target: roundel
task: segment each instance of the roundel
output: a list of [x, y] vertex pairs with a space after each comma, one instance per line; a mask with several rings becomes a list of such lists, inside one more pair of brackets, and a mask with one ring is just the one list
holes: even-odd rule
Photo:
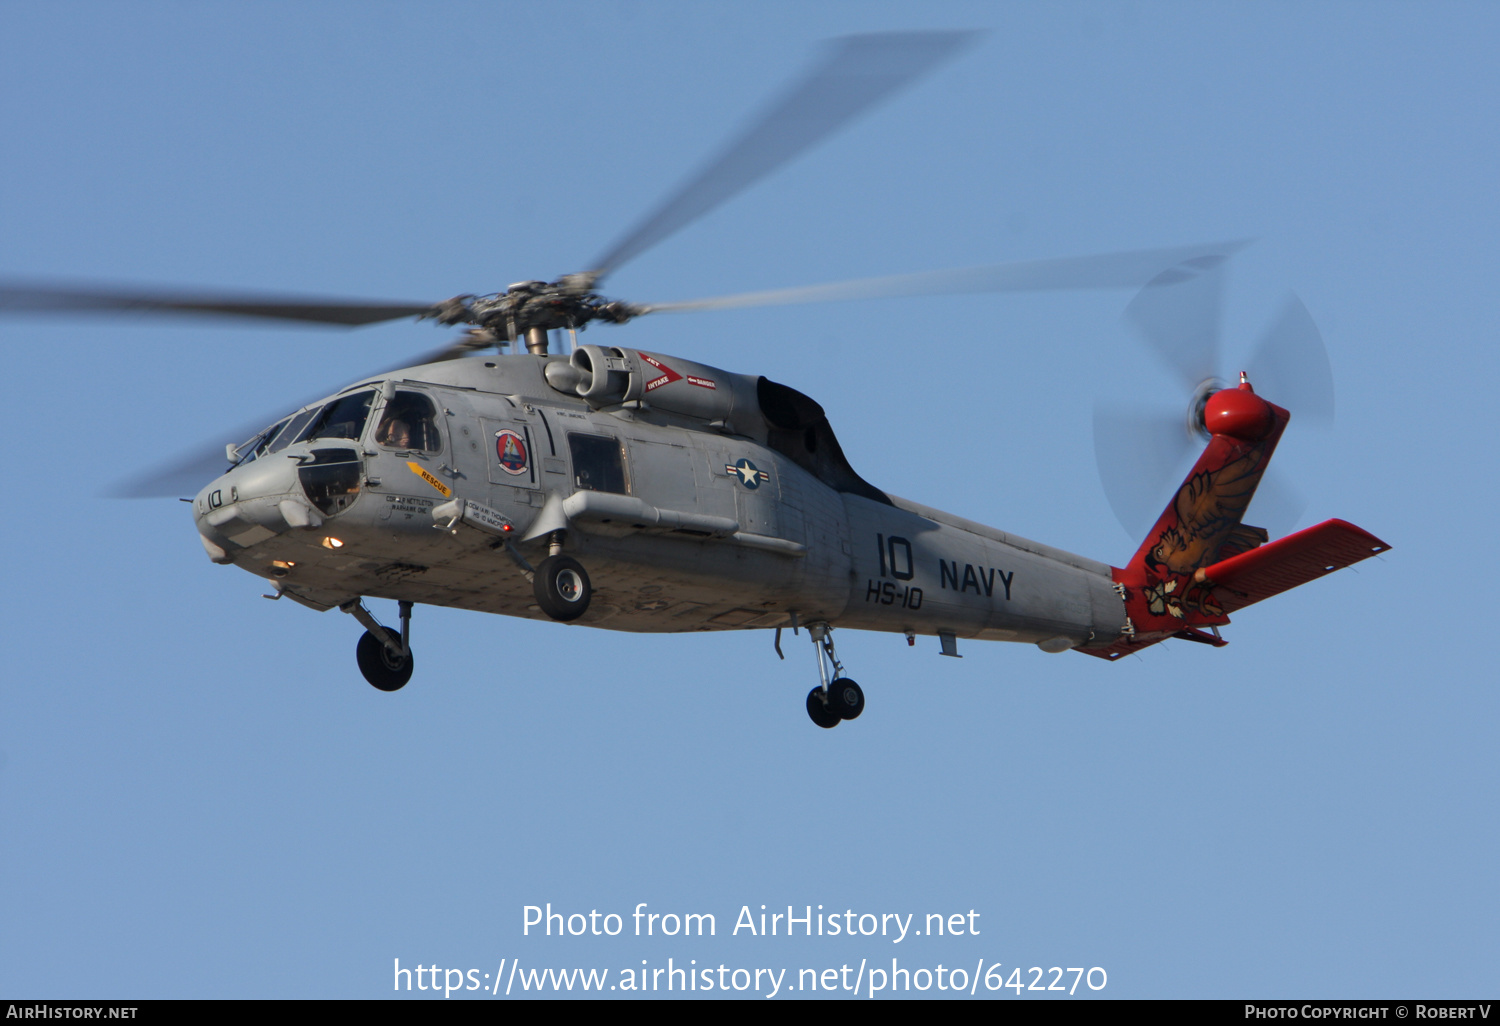
[[725, 466], [726, 473], [737, 478], [746, 488], [753, 490], [758, 488], [762, 482], [768, 481], [770, 475], [765, 471], [759, 469], [749, 459], [741, 458], [734, 464], [729, 464]]
[[527, 472], [528, 466], [528, 455], [525, 441], [516, 431], [508, 430], [496, 431], [496, 449], [500, 468], [509, 474], [518, 476]]

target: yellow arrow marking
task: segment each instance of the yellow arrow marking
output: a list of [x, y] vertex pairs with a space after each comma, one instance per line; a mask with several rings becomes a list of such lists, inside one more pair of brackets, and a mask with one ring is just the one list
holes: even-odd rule
[[419, 464], [413, 461], [408, 461], [407, 465], [412, 472], [420, 477], [446, 498], [451, 498], [452, 491], [438, 479]]

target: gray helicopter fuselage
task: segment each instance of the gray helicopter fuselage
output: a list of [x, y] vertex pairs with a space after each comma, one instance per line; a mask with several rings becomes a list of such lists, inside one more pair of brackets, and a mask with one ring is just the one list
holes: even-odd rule
[[193, 501], [194, 517], [210, 557], [272, 580], [279, 594], [321, 611], [372, 596], [545, 620], [525, 571], [558, 546], [588, 569], [594, 598], [579, 623], [617, 630], [663, 632], [791, 626], [822, 621], [836, 627], [1036, 643], [1051, 651], [1116, 641], [1128, 621], [1109, 566], [883, 494], [851, 471], [817, 403], [783, 386], [668, 356], [588, 345], [569, 356], [516, 355], [461, 359], [410, 368], [355, 384], [240, 448], [247, 458], [204, 488]]

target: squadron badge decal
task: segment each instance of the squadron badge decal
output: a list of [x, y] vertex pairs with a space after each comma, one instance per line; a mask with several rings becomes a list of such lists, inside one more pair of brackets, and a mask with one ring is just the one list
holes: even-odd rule
[[500, 468], [510, 475], [518, 476], [526, 473], [528, 468], [528, 455], [525, 442], [519, 434], [512, 430], [501, 430], [496, 432], [496, 449]]
[[748, 458], [742, 458], [734, 464], [726, 465], [725, 470], [729, 475], [737, 477], [745, 487], [752, 490], [758, 488], [761, 483], [769, 480], [769, 473], [759, 470]]

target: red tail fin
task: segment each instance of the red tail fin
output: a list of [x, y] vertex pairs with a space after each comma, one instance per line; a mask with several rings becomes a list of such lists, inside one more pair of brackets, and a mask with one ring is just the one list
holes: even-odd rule
[[1267, 539], [1267, 532], [1241, 522], [1291, 414], [1255, 395], [1247, 381], [1237, 388], [1220, 391], [1208, 401], [1204, 418], [1211, 435], [1209, 443], [1127, 566], [1114, 569], [1114, 579], [1124, 592], [1131, 633], [1112, 647], [1089, 652], [1110, 658], [1184, 632], [1198, 640], [1216, 640], [1191, 628], [1224, 624], [1229, 620], [1209, 588], [1194, 580], [1195, 572], [1229, 556], [1252, 550]]
[[1288, 411], [1256, 397], [1246, 382], [1237, 389], [1220, 391], [1209, 400], [1204, 419], [1212, 434], [1210, 442], [1129, 564], [1114, 570], [1114, 580], [1123, 593], [1128, 617], [1126, 635], [1108, 647], [1078, 650], [1110, 660], [1173, 636], [1222, 646], [1218, 636], [1199, 629], [1228, 623], [1228, 613], [1388, 549], [1380, 539], [1344, 521], [1331, 520], [1261, 547], [1268, 533], [1240, 522], [1289, 419]]
[[[1221, 391], [1211, 398], [1204, 417], [1213, 435], [1202, 454], [1121, 575], [1116, 577], [1124, 583], [1154, 590], [1148, 610], [1152, 618], [1167, 616], [1181, 621], [1189, 610], [1207, 612], [1186, 601], [1185, 588], [1195, 571], [1228, 555], [1253, 548], [1268, 538], [1264, 529], [1245, 527], [1241, 521], [1289, 419], [1288, 412], [1256, 396], [1247, 382], [1237, 389]], [[1171, 591], [1156, 587], [1180, 581]]]

